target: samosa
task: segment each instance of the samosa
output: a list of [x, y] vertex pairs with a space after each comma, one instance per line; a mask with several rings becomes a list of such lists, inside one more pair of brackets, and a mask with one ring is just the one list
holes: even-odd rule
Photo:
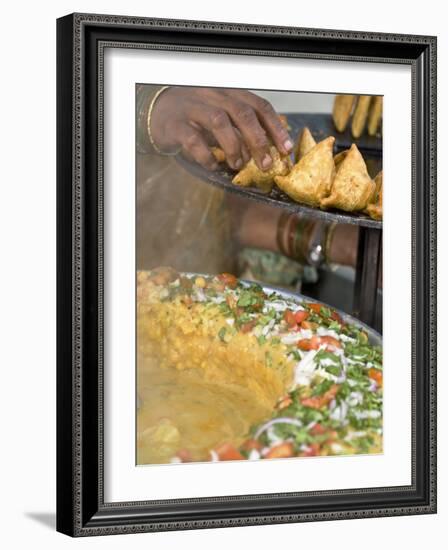
[[314, 139], [308, 127], [304, 127], [298, 138], [294, 151], [295, 162], [299, 162], [301, 158], [302, 158], [316, 145], [316, 141]]
[[367, 206], [366, 211], [373, 219], [378, 220], [382, 220], [382, 202], [383, 180], [383, 173], [382, 171], [377, 174], [374, 180], [375, 184], [375, 191], [374, 196], [371, 202]]
[[211, 151], [215, 159], [218, 163], [222, 163], [226, 161], [226, 156], [224, 150], [219, 147], [211, 147]]
[[296, 165], [294, 165], [288, 176], [276, 176], [275, 181], [279, 188], [294, 200], [312, 206], [318, 206], [322, 198], [329, 194], [331, 185], [335, 172], [335, 167], [333, 159], [333, 147], [335, 138], [331, 136], [316, 144]]
[[375, 192], [375, 184], [370, 177], [364, 160], [356, 145], [353, 144], [340, 163], [331, 187], [331, 192], [329, 196], [322, 198], [321, 203], [321, 207], [325, 208], [332, 207], [347, 211], [363, 210], [372, 199]]
[[337, 172], [342, 162], [346, 157], [349, 151], [348, 149], [346, 150], [344, 150], [334, 156], [334, 161], [336, 170]]
[[270, 154], [273, 161], [271, 168], [266, 171], [262, 171], [257, 165], [254, 159], [252, 157], [247, 163], [234, 177], [232, 181], [235, 184], [243, 187], [247, 187], [253, 184], [264, 193], [269, 193], [272, 189], [275, 176], [285, 176], [290, 172], [292, 165], [289, 156], [281, 156], [276, 147], [272, 146], [270, 148]]

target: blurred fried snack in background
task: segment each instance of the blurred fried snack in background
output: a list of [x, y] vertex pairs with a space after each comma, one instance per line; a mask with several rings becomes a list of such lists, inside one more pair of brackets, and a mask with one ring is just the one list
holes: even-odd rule
[[355, 101], [356, 97], [355, 95], [346, 95], [336, 95], [334, 102], [333, 109], [333, 121], [336, 128], [338, 132], [344, 132], [348, 123]]
[[383, 98], [382, 96], [373, 96], [372, 104], [369, 116], [368, 127], [368, 135], [372, 136], [376, 135], [377, 131], [378, 131], [382, 116]]
[[373, 136], [377, 135], [381, 130], [382, 110], [383, 100], [382, 96], [373, 96], [363, 95], [359, 96], [347, 95], [336, 95], [333, 106], [333, 122], [335, 127], [338, 132], [344, 132], [348, 124], [351, 115], [353, 115], [351, 127], [352, 136], [357, 139], [362, 135], [367, 125], [368, 135]]
[[354, 112], [351, 127], [352, 135], [355, 139], [359, 138], [362, 134], [364, 130], [366, 123], [370, 105], [371, 104], [372, 96], [359, 96]]

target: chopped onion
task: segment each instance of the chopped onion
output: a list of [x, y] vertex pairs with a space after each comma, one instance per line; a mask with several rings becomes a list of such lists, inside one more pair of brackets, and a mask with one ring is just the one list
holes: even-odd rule
[[214, 449], [210, 450], [211, 461], [214, 462], [216, 462], [220, 460], [218, 455]]
[[300, 420], [287, 417], [281, 417], [279, 418], [272, 419], [261, 426], [254, 435], [254, 439], [258, 439], [262, 433], [268, 429], [272, 426], [276, 424], [287, 424], [302, 428], [303, 424]]
[[257, 460], [261, 458], [260, 452], [255, 449], [252, 449], [249, 454], [248, 456], [248, 460]]

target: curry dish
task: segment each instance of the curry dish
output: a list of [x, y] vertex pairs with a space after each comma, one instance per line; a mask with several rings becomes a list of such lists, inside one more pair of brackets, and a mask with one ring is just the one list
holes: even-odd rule
[[179, 273], [169, 268], [161, 268], [148, 272], [137, 272], [137, 313], [138, 343], [137, 388], [139, 406], [137, 413], [137, 464], [150, 464], [197, 461], [252, 459], [381, 452], [382, 438], [382, 375], [381, 350], [371, 345], [363, 329], [347, 324], [337, 313], [324, 305], [290, 299], [254, 284], [239, 281], [232, 275], [202, 276]]

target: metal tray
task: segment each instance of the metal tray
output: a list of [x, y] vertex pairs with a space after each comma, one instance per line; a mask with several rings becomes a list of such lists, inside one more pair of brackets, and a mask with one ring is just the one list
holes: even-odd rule
[[[322, 210], [297, 203], [275, 186], [268, 195], [255, 188], [244, 188], [231, 183], [234, 173], [229, 170], [224, 169], [212, 172], [193, 162], [186, 159], [177, 154], [176, 159], [183, 168], [201, 180], [235, 194], [254, 200], [265, 203], [310, 217], [317, 218], [330, 222], [336, 222], [380, 229], [382, 228], [382, 221], [373, 220], [366, 215], [359, 213], [349, 213], [336, 210]], [[303, 115], [293, 114], [287, 114], [288, 120], [291, 127], [291, 135], [295, 140], [298, 132], [307, 124], [318, 140], [328, 135], [336, 135], [336, 151], [346, 149], [348, 145], [345, 134], [340, 135], [332, 128], [328, 127], [328, 133], [325, 129], [329, 124], [328, 119], [330, 115], [312, 114]], [[363, 138], [368, 146], [364, 148], [362, 138], [356, 142], [367, 162], [372, 178], [381, 168], [381, 139], [369, 137]], [[372, 147], [376, 142], [377, 148]]]

